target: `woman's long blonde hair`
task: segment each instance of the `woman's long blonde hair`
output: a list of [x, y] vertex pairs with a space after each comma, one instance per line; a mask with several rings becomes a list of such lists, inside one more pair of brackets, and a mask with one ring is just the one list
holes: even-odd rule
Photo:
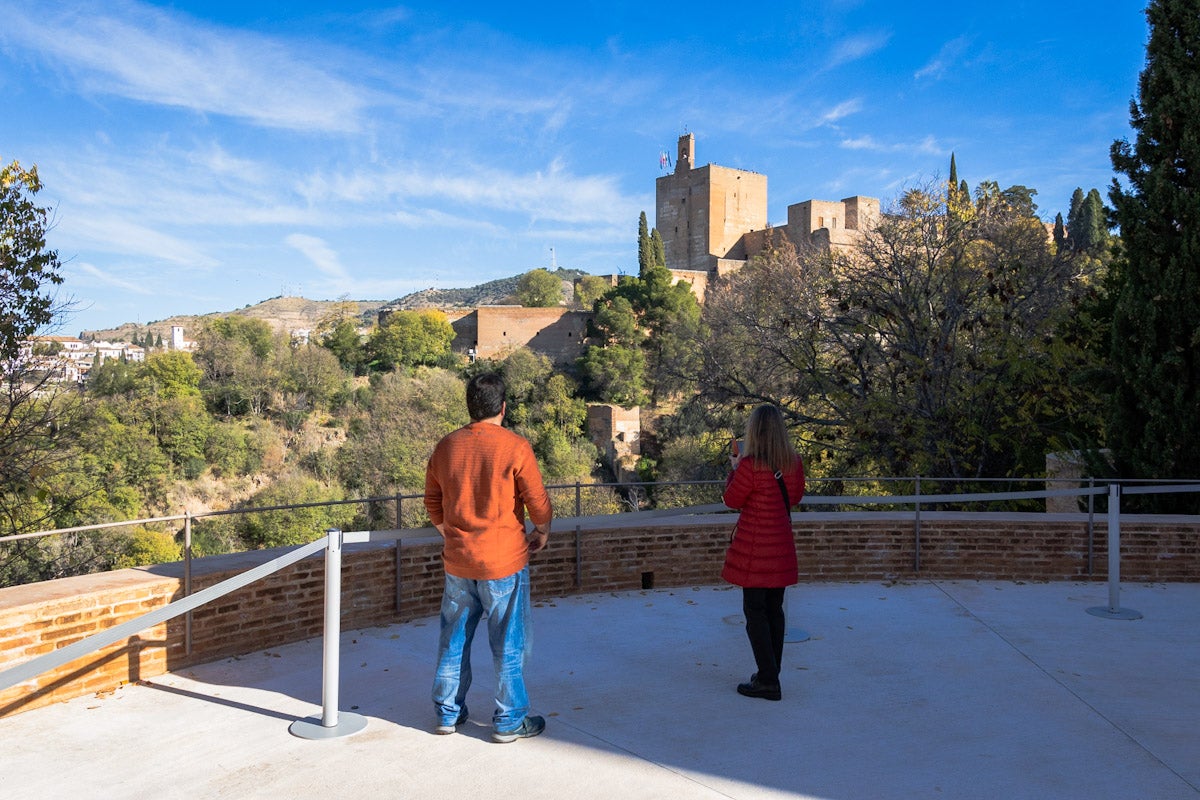
[[774, 404], [762, 404], [753, 409], [747, 422], [745, 430], [745, 451], [742, 456], [753, 458], [761, 464], [769, 467], [774, 471], [788, 471], [794, 465], [797, 454], [790, 439], [780, 410]]

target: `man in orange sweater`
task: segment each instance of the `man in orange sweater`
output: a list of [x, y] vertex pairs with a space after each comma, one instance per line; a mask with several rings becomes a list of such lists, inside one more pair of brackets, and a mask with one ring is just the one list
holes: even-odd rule
[[[504, 380], [497, 374], [481, 374], [469, 381], [465, 394], [471, 423], [445, 436], [435, 448], [427, 466], [424, 502], [431, 520], [444, 539], [443, 556], [445, 580], [440, 619], [439, 656], [433, 691], [439, 734], [451, 734], [469, 718], [465, 699], [471, 683], [470, 647], [481, 616], [487, 614], [489, 640], [498, 681], [492, 740], [503, 743], [539, 735], [546, 725], [541, 716], [530, 716], [523, 671], [528, 656], [530, 604], [528, 557], [546, 546], [550, 529], [551, 506], [532, 448], [526, 439], [501, 426], [506, 409]], [[527, 535], [525, 527], [526, 509], [535, 528]]]

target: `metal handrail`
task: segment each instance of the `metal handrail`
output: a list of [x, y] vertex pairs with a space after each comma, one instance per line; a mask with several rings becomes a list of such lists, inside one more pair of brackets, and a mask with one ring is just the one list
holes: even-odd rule
[[[423, 493], [398, 494], [269, 506], [204, 511], [75, 526], [50, 530], [0, 536], [0, 544], [4, 543], [76, 532], [88, 532], [119, 527], [232, 515], [307, 508], [403, 501], [423, 498]], [[1096, 490], [1094, 485], [1091, 489], [1033, 490], [1028, 492], [953, 494], [880, 495], [868, 496], [846, 495], [830, 496], [808, 495], [803, 502], [809, 505], [868, 505], [880, 503], [932, 503], [974, 500], [986, 496], [992, 500], [1033, 499], [1064, 496], [1086, 496], [1106, 493], [1107, 489]], [[1079, 484], [1080, 478], [937, 478], [926, 476], [902, 477], [891, 476], [869, 477], [809, 477], [807, 483], [867, 483], [918, 482], [951, 482], [980, 483], [997, 482], [1066, 483]], [[576, 517], [581, 514], [581, 489], [617, 489], [683, 486], [716, 486], [725, 484], [723, 480], [694, 480], [690, 481], [655, 481], [547, 484], [547, 490], [575, 489], [576, 493]], [[1170, 486], [1153, 489], [1126, 488], [1125, 494], [1179, 491], [1200, 491], [1200, 480], [1179, 480], [1174, 489]], [[1111, 481], [1126, 485], [1136, 483], [1163, 483], [1144, 479], [1114, 479], [1096, 484], [1103, 487]]]

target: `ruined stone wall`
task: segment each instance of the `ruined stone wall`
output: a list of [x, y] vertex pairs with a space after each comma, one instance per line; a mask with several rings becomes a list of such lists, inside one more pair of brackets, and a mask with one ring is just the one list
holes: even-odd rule
[[[590, 311], [571, 310], [560, 307], [550, 308], [530, 308], [514, 306], [482, 306], [474, 311], [474, 346], [479, 358], [501, 358], [521, 347], [527, 347], [535, 352], [546, 355], [557, 365], [573, 363], [582, 353]], [[463, 331], [469, 330], [469, 323], [463, 323]]]

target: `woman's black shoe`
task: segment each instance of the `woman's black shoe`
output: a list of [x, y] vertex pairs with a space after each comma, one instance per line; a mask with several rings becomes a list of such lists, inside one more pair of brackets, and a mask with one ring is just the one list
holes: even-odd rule
[[777, 683], [772, 685], [763, 683], [758, 680], [757, 674], [755, 674], [748, 683], [742, 683], [737, 686], [737, 692], [743, 696], [761, 698], [776, 701], [781, 700], [781, 686]]

